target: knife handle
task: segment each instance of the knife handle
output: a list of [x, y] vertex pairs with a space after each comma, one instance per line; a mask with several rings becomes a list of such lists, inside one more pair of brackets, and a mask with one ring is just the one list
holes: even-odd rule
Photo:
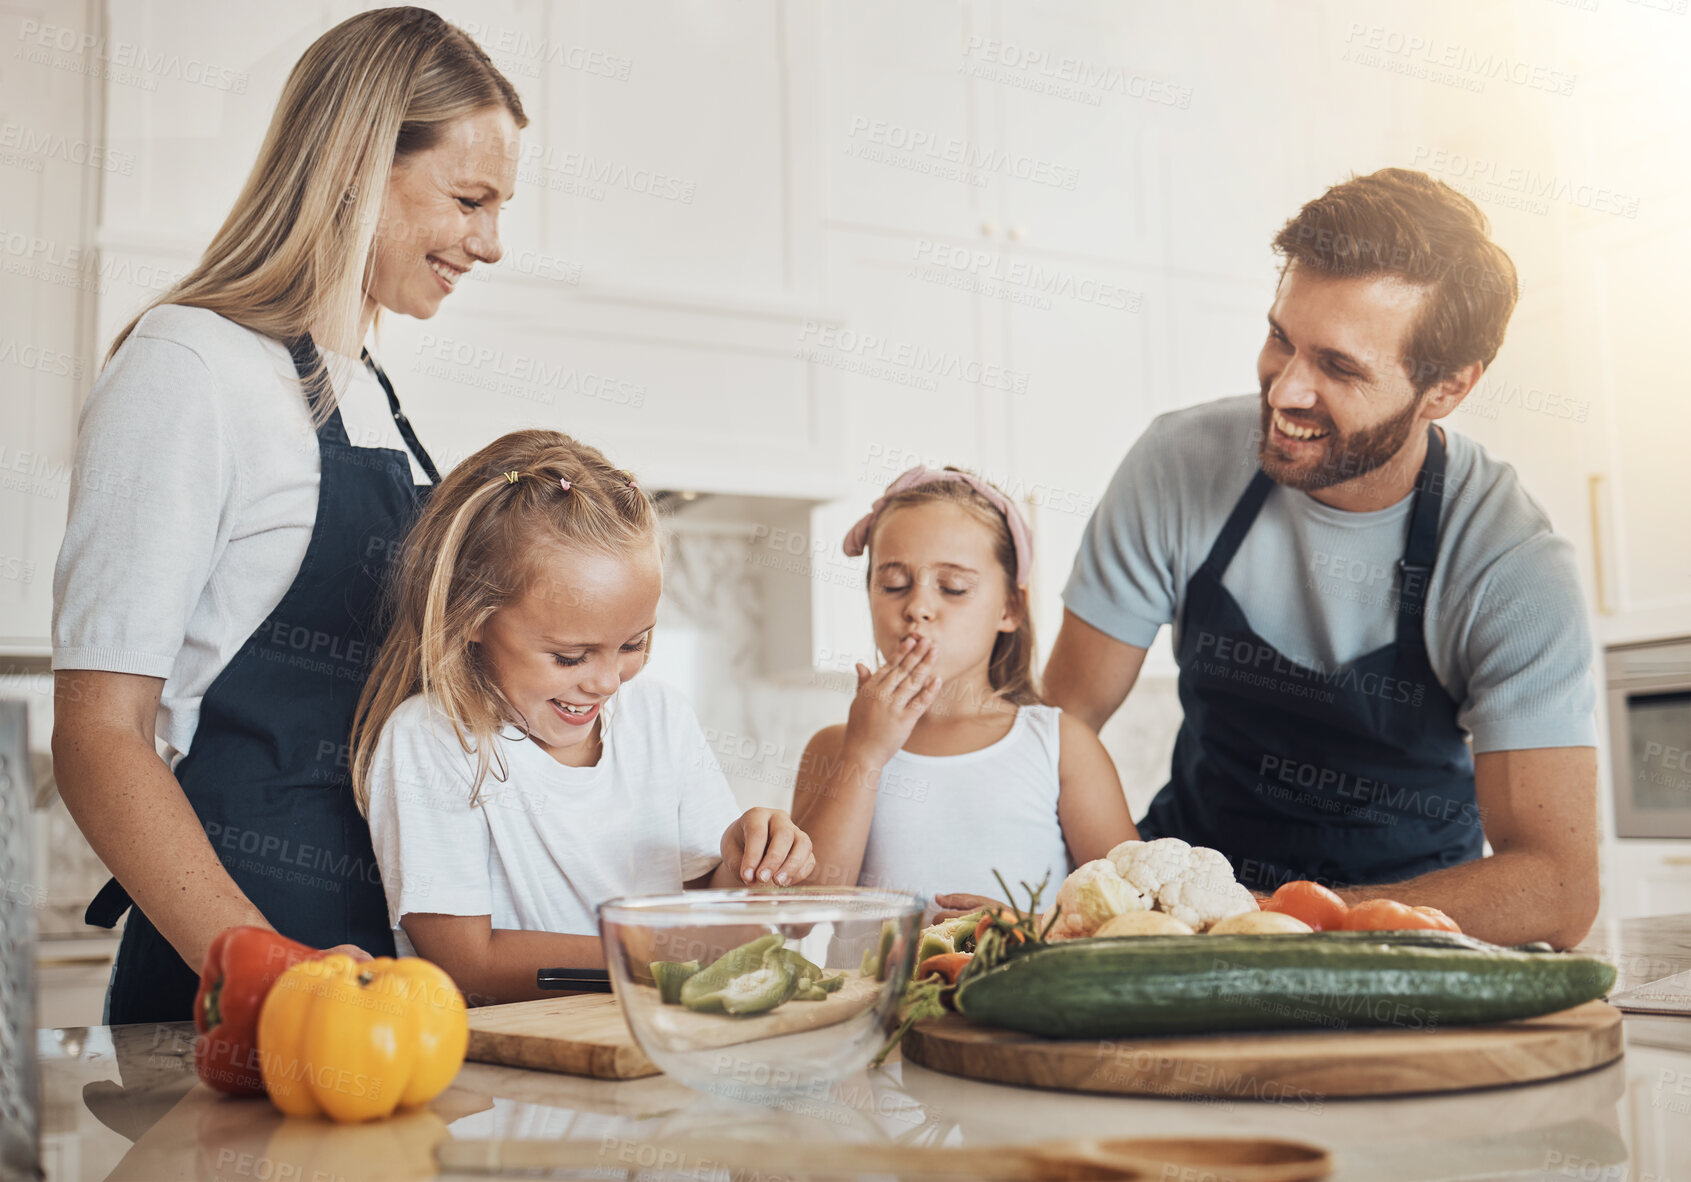
[[536, 983], [538, 989], [549, 990], [612, 993], [608, 970], [584, 968], [543, 968], [537, 970]]

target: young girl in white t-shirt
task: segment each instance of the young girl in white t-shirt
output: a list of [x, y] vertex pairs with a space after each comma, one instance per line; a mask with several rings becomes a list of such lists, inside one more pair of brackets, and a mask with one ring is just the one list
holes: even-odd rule
[[1012, 887], [1050, 877], [1043, 903], [1049, 906], [1068, 871], [1137, 836], [1114, 765], [1095, 734], [1081, 722], [1041, 702], [1033, 677], [1034, 638], [1027, 597], [1032, 555], [1027, 524], [1013, 503], [988, 482], [953, 468], [938, 471], [919, 466], [902, 473], [845, 538], [846, 555], [869, 554], [868, 585], [874, 640], [885, 661], [875, 672], [857, 664], [858, 689], [846, 723], [817, 732], [800, 762], [792, 814], [813, 840], [822, 880], [907, 890], [930, 896], [942, 908], [965, 909], [1003, 897], [994, 870]]
[[398, 946], [441, 964], [474, 1002], [538, 998], [538, 968], [603, 966], [595, 908], [609, 897], [693, 888], [798, 883], [815, 867], [809, 840], [783, 811], [738, 808], [690, 707], [675, 689], [636, 677], [647, 659], [662, 582], [656, 514], [636, 480], [593, 449], [556, 432], [532, 430], [506, 435], [464, 461], [437, 487], [403, 546], [390, 595], [393, 622], [360, 701], [353, 734], [353, 788], [368, 820]]

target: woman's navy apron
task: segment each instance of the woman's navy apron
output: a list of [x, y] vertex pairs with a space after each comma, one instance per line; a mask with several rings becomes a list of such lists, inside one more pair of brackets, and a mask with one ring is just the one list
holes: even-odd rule
[[[367, 829], [351, 793], [348, 743], [355, 706], [380, 639], [378, 618], [384, 577], [430, 486], [416, 486], [403, 450], [352, 447], [337, 406], [315, 432], [322, 465], [314, 526], [299, 572], [279, 603], [214, 680], [203, 697], [191, 749], [173, 771], [227, 872], [277, 931], [316, 948], [353, 943], [376, 956], [394, 954], [383, 889]], [[137, 907], [124, 928], [113, 972], [105, 1020], [112, 1024], [190, 1019], [198, 977]], [[315, 346], [307, 334], [288, 345], [309, 406], [315, 409], [325, 394]], [[109, 929], [132, 903], [115, 878], [105, 885], [87, 909], [86, 922]], [[404, 415], [386, 374], [364, 353], [385, 391], [401, 436], [433, 483], [440, 477]]]
[[[1286, 657], [1257, 635], [1222, 579], [1275, 482], [1259, 469], [1234, 507], [1208, 556], [1189, 584], [1181, 618], [1178, 690], [1185, 714], [1173, 757], [1171, 781], [1159, 792], [1139, 826], [1144, 839], [1171, 835], [1224, 852], [1247, 887], [1270, 890], [1293, 878], [1345, 885], [1399, 881], [1476, 858], [1482, 852], [1483, 832], [1476, 803], [1472, 758], [1456, 719], [1457, 705], [1434, 676], [1424, 640], [1424, 602], [1437, 551], [1446, 455], [1439, 433], [1429, 425], [1427, 455], [1417, 480], [1397, 599], [1395, 642], [1334, 669], [1309, 668]], [[1307, 594], [1291, 584], [1261, 593]]]

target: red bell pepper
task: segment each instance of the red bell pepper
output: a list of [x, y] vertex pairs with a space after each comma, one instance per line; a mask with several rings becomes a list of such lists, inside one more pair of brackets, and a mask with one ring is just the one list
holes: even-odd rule
[[195, 1063], [200, 1078], [211, 1087], [233, 1095], [265, 1095], [257, 1051], [256, 1031], [261, 1008], [272, 985], [291, 965], [323, 955], [320, 951], [257, 926], [233, 926], [217, 934], [208, 950], [193, 1008], [196, 1030]]

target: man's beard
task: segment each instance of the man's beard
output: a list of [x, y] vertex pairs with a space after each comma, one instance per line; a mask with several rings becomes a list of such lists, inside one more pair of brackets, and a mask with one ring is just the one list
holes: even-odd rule
[[1308, 492], [1320, 490], [1363, 477], [1375, 471], [1398, 454], [1414, 429], [1422, 398], [1420, 394], [1400, 413], [1385, 421], [1348, 434], [1340, 434], [1331, 422], [1304, 425], [1324, 428], [1330, 433], [1321, 441], [1325, 451], [1311, 463], [1296, 463], [1283, 458], [1273, 447], [1272, 413], [1266, 389], [1262, 391], [1258, 458], [1263, 471], [1278, 484]]

